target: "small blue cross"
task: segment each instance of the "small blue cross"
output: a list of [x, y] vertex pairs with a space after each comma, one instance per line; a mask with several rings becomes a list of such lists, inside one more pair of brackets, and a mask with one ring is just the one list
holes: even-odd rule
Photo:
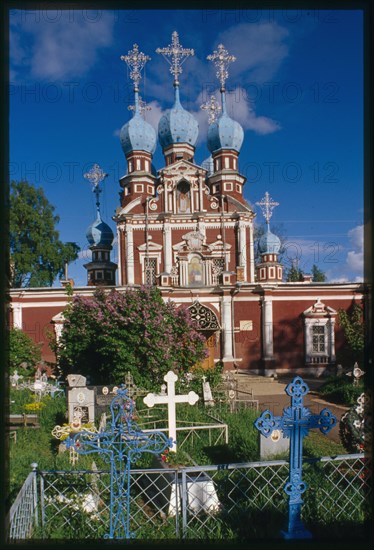
[[142, 453], [147, 452], [160, 455], [166, 448], [170, 448], [174, 442], [162, 432], [155, 432], [148, 434], [143, 433], [133, 421], [134, 401], [129, 397], [123, 383], [110, 404], [111, 413], [111, 421], [107, 430], [98, 433], [85, 431], [79, 432], [65, 440], [66, 448], [74, 448], [78, 454], [83, 454], [99, 453], [110, 466], [111, 470], [110, 493], [110, 531], [103, 537], [110, 539], [125, 539], [134, 538], [134, 533], [130, 532], [130, 474], [131, 462], [139, 458]]
[[305, 528], [301, 519], [301, 506], [303, 502], [301, 496], [307, 488], [306, 482], [302, 480], [302, 447], [303, 439], [312, 428], [318, 428], [323, 434], [327, 434], [334, 426], [338, 420], [326, 407], [317, 415], [313, 415], [308, 407], [303, 406], [303, 397], [309, 392], [309, 388], [302, 378], [297, 376], [285, 389], [286, 393], [291, 397], [291, 406], [283, 409], [283, 416], [274, 416], [269, 410], [265, 410], [254, 423], [255, 427], [266, 437], [270, 436], [274, 429], [282, 429], [283, 437], [290, 438], [290, 470], [289, 479], [284, 489], [289, 498], [289, 504], [288, 527], [287, 531], [281, 531], [284, 539], [295, 539], [312, 538], [311, 533]]

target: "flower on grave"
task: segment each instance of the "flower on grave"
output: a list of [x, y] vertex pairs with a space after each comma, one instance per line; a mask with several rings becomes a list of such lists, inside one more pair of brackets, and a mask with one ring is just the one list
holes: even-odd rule
[[348, 452], [352, 452], [363, 451], [365, 446], [370, 446], [371, 440], [371, 421], [370, 398], [368, 394], [362, 394], [357, 400], [358, 406], [354, 405], [343, 415], [340, 421], [340, 435], [342, 443]]
[[169, 449], [167, 449], [162, 453], [161, 454], [161, 459], [163, 462], [168, 463], [170, 459], [169, 454]]
[[24, 409], [27, 411], [34, 411], [36, 412], [41, 410], [45, 405], [43, 402], [36, 402], [32, 403], [28, 403], [24, 405]]

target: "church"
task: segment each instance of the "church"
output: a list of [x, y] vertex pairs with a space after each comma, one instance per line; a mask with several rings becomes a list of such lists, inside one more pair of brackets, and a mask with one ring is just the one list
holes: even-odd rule
[[[228, 65], [236, 59], [220, 44], [208, 58], [214, 65], [220, 88], [220, 102], [213, 95], [203, 107], [208, 112], [209, 122], [207, 145], [211, 154], [200, 166], [193, 159], [199, 131], [197, 119], [183, 108], [183, 92], [179, 80], [183, 62], [195, 52], [180, 45], [178, 33], [173, 32], [171, 46], [155, 50], [168, 62], [173, 79], [174, 103], [159, 120], [158, 135], [144, 117], [146, 107], [138, 93], [143, 68], [149, 59], [136, 45], [122, 59], [127, 65], [133, 85], [134, 101], [132, 118], [121, 128], [120, 138], [125, 160], [125, 174], [120, 179], [120, 203], [113, 217], [118, 245], [118, 265], [110, 260], [115, 235], [110, 226], [102, 220], [100, 209], [100, 187], [106, 175], [97, 163], [85, 176], [92, 184], [96, 195], [97, 217], [86, 233], [93, 259], [85, 265], [87, 272], [87, 287], [73, 287], [73, 295], [91, 296], [97, 287], [123, 289], [155, 284], [165, 300], [172, 300], [178, 306], [187, 307], [205, 338], [208, 352], [204, 367], [212, 369], [217, 362], [223, 363], [224, 369], [267, 376], [286, 373], [316, 376], [334, 373], [337, 352], [344, 350], [345, 338], [338, 322], [339, 309], [349, 310], [354, 303], [364, 305], [365, 289], [362, 283], [315, 283], [309, 275], [300, 282], [284, 282], [283, 268], [278, 258], [281, 245], [279, 238], [271, 232], [270, 221], [277, 204], [264, 189], [264, 198], [258, 204], [266, 221], [266, 230], [257, 244], [254, 238], [254, 209], [244, 198], [245, 177], [239, 171], [239, 157], [244, 135], [240, 122], [230, 118], [226, 106], [226, 81], [229, 77]], [[63, 313], [68, 301], [65, 278], [61, 287], [10, 289], [10, 326], [21, 328], [37, 342], [41, 341], [44, 361], [55, 362], [55, 357], [48, 345], [48, 332], [54, 331], [57, 339], [63, 327]], [[152, 160], [158, 142], [162, 149], [165, 164], [156, 170]], [[255, 261], [255, 245], [260, 253], [260, 261]]]

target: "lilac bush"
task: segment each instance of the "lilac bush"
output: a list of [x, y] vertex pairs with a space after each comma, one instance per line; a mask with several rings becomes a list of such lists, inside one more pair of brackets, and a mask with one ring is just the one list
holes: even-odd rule
[[123, 292], [113, 290], [108, 293], [101, 289], [97, 290], [93, 297], [74, 297], [64, 313], [66, 319], [58, 347], [55, 345], [59, 369], [64, 376], [73, 373], [79, 373], [89, 377], [91, 383], [123, 383], [126, 372], [131, 371], [136, 384], [146, 388], [150, 388], [162, 382], [163, 375], [169, 370], [182, 374], [201, 362], [206, 356], [205, 338], [197, 331], [187, 308], [176, 308], [175, 304], [169, 301], [165, 303], [158, 289], [153, 287], [143, 287], [139, 289], [129, 289]]

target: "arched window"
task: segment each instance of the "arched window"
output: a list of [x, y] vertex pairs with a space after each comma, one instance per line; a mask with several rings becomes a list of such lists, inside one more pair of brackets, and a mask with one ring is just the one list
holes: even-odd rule
[[180, 213], [190, 213], [191, 209], [190, 204], [190, 184], [185, 180], [183, 180], [178, 183], [176, 191], [177, 195], [177, 211]]

